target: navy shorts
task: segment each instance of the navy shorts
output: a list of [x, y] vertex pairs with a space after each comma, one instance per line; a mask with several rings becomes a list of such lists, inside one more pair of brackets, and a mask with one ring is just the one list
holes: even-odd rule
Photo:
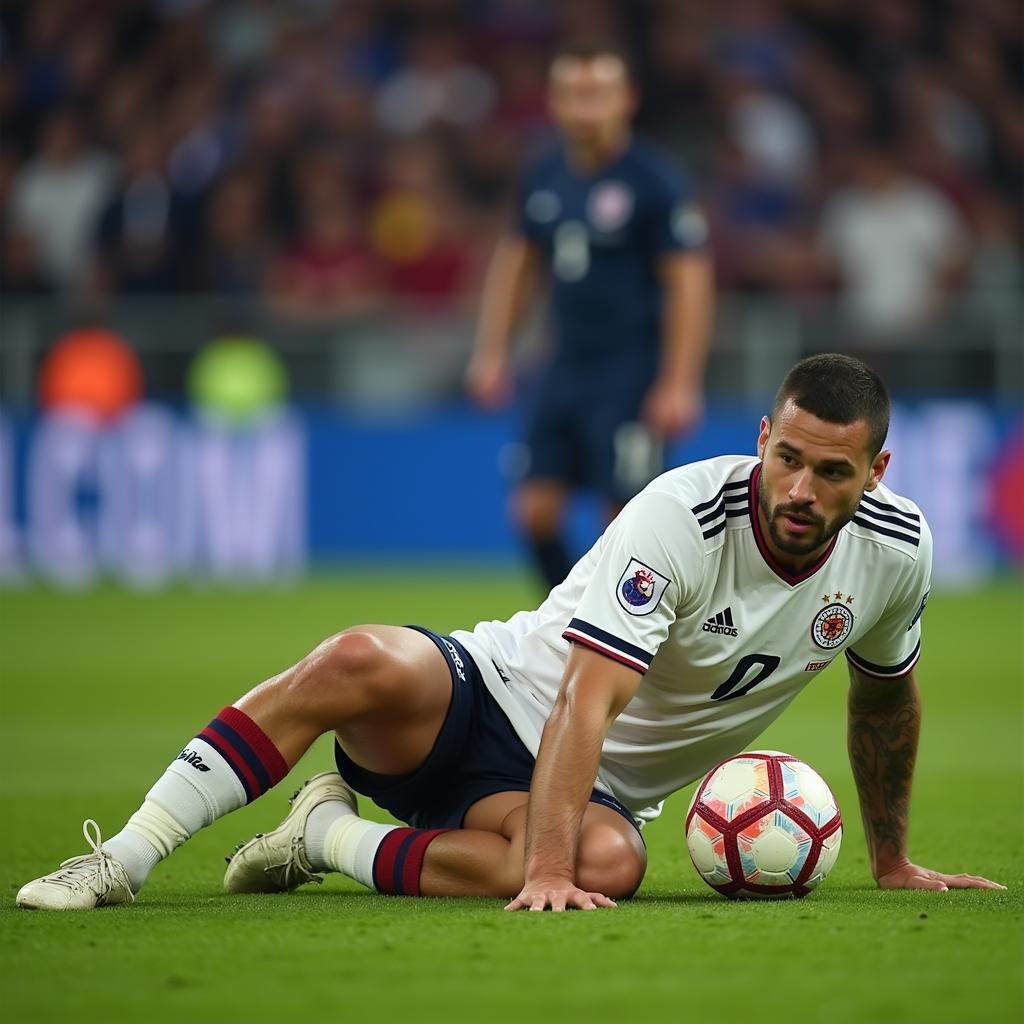
[[[507, 791], [528, 792], [535, 761], [488, 690], [472, 657], [456, 640], [421, 627], [410, 626], [430, 638], [445, 657], [452, 675], [453, 689], [450, 707], [434, 746], [424, 763], [411, 774], [396, 776], [373, 773], [355, 764], [336, 742], [335, 754], [338, 771], [352, 788], [409, 825], [420, 828], [461, 828], [468, 809], [487, 795]], [[609, 794], [595, 789], [590, 800], [613, 809], [637, 827], [628, 809]]]
[[540, 380], [526, 420], [524, 442], [529, 456], [524, 475], [528, 479], [554, 479], [575, 487], [593, 489], [602, 497], [619, 504], [625, 503], [665, 469], [664, 445], [652, 437], [640, 421], [641, 406], [651, 382], [628, 374], [613, 383], [588, 381], [570, 383], [571, 374], [551, 366]]

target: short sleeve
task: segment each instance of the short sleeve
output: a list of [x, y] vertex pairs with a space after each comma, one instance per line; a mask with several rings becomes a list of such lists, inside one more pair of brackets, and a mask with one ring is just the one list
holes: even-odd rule
[[699, 588], [704, 569], [705, 542], [692, 512], [667, 494], [645, 492], [632, 500], [606, 531], [598, 564], [562, 637], [587, 647], [645, 674], [675, 619], [678, 610]]
[[921, 649], [921, 619], [930, 594], [931, 578], [932, 538], [928, 527], [922, 516], [918, 554], [912, 568], [900, 586], [894, 590], [893, 597], [880, 620], [845, 653], [850, 665], [866, 675], [886, 679], [898, 679], [908, 674], [919, 660]]
[[706, 217], [696, 199], [692, 185], [681, 169], [668, 169], [657, 175], [651, 191], [651, 212], [653, 232], [653, 248], [657, 253], [685, 252], [703, 249], [708, 239], [708, 225]]
[[523, 173], [516, 186], [513, 223], [515, 233], [532, 242], [543, 241], [544, 226], [557, 216], [561, 202], [555, 192], [543, 187], [539, 171], [535, 166]]

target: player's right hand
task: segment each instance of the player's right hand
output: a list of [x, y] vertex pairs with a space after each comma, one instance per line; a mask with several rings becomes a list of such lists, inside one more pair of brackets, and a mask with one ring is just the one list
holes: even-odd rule
[[484, 409], [499, 409], [510, 401], [512, 388], [510, 374], [505, 360], [475, 355], [468, 366], [465, 377], [466, 390], [472, 399]]
[[503, 908], [510, 912], [523, 909], [531, 911], [543, 911], [549, 909], [558, 913], [568, 909], [591, 910], [617, 907], [615, 901], [600, 893], [588, 892], [578, 888], [570, 881], [562, 879], [546, 879], [535, 881], [527, 881], [519, 895]]
[[1006, 886], [981, 877], [965, 873], [947, 874], [918, 866], [908, 861], [878, 876], [877, 883], [881, 889], [925, 889], [944, 892], [950, 889], [979, 888], [1005, 890]]

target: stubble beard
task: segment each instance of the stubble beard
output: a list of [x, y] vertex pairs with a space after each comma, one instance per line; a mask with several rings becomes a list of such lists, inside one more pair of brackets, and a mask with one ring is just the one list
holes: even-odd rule
[[[806, 556], [829, 543], [838, 532], [853, 519], [857, 503], [847, 515], [840, 515], [830, 522], [805, 507], [790, 503], [784, 503], [771, 508], [763, 473], [758, 480], [757, 494], [758, 504], [764, 516], [772, 542], [781, 551], [789, 555], [800, 557]], [[778, 521], [784, 514], [790, 514], [802, 519], [812, 521], [815, 527], [808, 536], [800, 538], [788, 537], [782, 534]]]

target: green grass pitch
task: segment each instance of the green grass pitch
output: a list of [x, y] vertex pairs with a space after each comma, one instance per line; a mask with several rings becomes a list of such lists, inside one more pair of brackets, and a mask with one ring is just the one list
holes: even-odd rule
[[680, 825], [690, 792], [678, 794], [647, 833], [652, 863], [638, 898], [612, 912], [504, 915], [499, 901], [407, 900], [375, 896], [340, 876], [285, 896], [228, 897], [221, 888], [224, 855], [236, 842], [279, 820], [290, 792], [307, 775], [332, 763], [323, 739], [278, 790], [206, 831], [158, 869], [137, 905], [75, 916], [17, 912], [13, 897], [22, 883], [85, 849], [79, 823], [91, 815], [112, 835], [188, 736], [255, 681], [286, 666], [328, 633], [361, 621], [420, 622], [442, 630], [509, 613], [532, 599], [529, 586], [512, 574], [449, 577], [397, 574], [320, 579], [289, 589], [252, 591], [186, 590], [139, 596], [112, 589], [78, 597], [37, 590], [0, 592], [2, 899], [0, 910], [0, 1002], [9, 1021], [388, 1020], [411, 1014], [416, 1020], [703, 1021], [1018, 1021], [1024, 1018], [1024, 656], [1021, 593], [1007, 585], [969, 596], [937, 595], [925, 617], [925, 653], [918, 672], [925, 698], [925, 722], [912, 817], [912, 854], [927, 866], [985, 874], [1010, 886], [1007, 892], [884, 893], [871, 883], [845, 750], [845, 670], [836, 664], [816, 680], [759, 744], [792, 752], [816, 765], [837, 791], [846, 820], [843, 849], [831, 878], [807, 900], [775, 904], [728, 902], [705, 887], [690, 866]]

